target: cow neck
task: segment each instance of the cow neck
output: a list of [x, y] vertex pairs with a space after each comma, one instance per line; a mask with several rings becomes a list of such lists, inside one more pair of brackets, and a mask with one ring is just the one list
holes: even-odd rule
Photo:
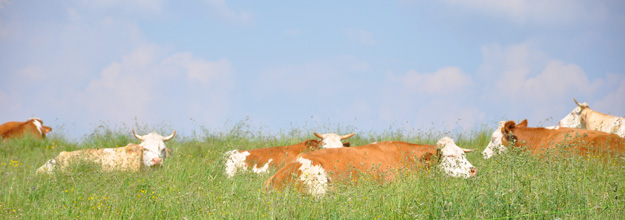
[[543, 128], [523, 127], [516, 127], [512, 132], [512, 134], [504, 134], [507, 138], [502, 140], [502, 144], [505, 146], [509, 146], [509, 140], [514, 139], [514, 146], [532, 146], [544, 139], [544, 137], [551, 133], [553, 131], [548, 129]]

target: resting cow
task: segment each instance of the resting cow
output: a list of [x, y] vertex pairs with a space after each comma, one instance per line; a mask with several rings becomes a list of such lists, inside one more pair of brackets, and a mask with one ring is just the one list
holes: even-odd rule
[[600, 131], [616, 134], [621, 137], [625, 138], [625, 118], [613, 116], [601, 113], [590, 109], [587, 103], [581, 103], [581, 104], [574, 99], [574, 102], [579, 106], [572, 110], [571, 113], [566, 116], [559, 122], [559, 126], [563, 127], [584, 129]]
[[580, 154], [585, 155], [590, 151], [594, 154], [621, 154], [625, 153], [625, 139], [613, 134], [598, 131], [560, 127], [550, 128], [537, 128], [527, 127], [527, 120], [524, 120], [517, 125], [514, 121], [501, 121], [497, 129], [493, 132], [492, 137], [490, 142], [482, 153], [483, 157], [487, 159], [501, 152], [506, 151], [506, 146], [509, 146], [510, 141], [513, 141], [515, 147], [524, 147], [532, 153], [537, 154], [544, 153], [547, 149], [554, 148], [560, 144], [569, 144], [572, 148], [580, 151]]
[[[478, 172], [465, 157], [465, 152], [470, 152], [476, 150], [459, 148], [452, 139], [447, 136], [438, 141], [437, 145], [424, 145], [393, 141], [383, 142], [348, 148], [327, 149], [300, 154], [295, 161], [284, 166], [265, 182], [265, 190], [280, 189], [291, 183], [296, 182], [300, 190], [316, 197], [324, 195], [328, 189], [329, 183], [353, 180], [359, 178], [359, 174], [371, 175], [377, 179], [388, 181], [394, 179], [396, 172], [405, 169], [413, 169], [438, 162], [439, 166], [448, 176], [470, 178]], [[432, 161], [437, 157], [437, 161]]]
[[44, 165], [37, 169], [37, 173], [51, 173], [57, 170], [65, 170], [73, 164], [82, 162], [93, 163], [100, 165], [103, 171], [130, 171], [134, 172], [139, 170], [143, 167], [163, 166], [163, 159], [168, 155], [168, 148], [165, 147], [164, 141], [168, 141], [176, 135], [176, 130], [170, 136], [164, 137], [154, 132], [141, 136], [136, 134], [133, 128], [133, 134], [137, 139], [141, 140], [141, 144], [128, 144], [127, 146], [114, 148], [103, 148], [79, 150], [68, 152], [64, 151], [60, 153], [56, 158], [48, 160]]
[[253, 172], [258, 174], [268, 172], [270, 167], [278, 168], [289, 162], [294, 161], [297, 155], [304, 152], [308, 152], [323, 149], [349, 147], [350, 143], [343, 143], [340, 141], [349, 138], [355, 135], [355, 133], [341, 136], [333, 133], [323, 134], [313, 133], [322, 141], [310, 139], [297, 144], [287, 146], [271, 147], [243, 151], [235, 150], [229, 151], [225, 153], [227, 159], [225, 167], [225, 172], [229, 178], [234, 176], [237, 172], [246, 170], [251, 166]]
[[25, 122], [8, 122], [0, 125], [0, 137], [5, 140], [13, 138], [18, 138], [24, 136], [30, 136], [39, 139], [45, 138], [47, 132], [52, 131], [52, 127], [44, 126], [42, 120], [38, 118], [31, 118]]

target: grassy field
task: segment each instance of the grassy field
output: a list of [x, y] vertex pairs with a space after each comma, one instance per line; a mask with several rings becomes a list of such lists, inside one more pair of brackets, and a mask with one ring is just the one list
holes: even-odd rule
[[[165, 144], [174, 150], [173, 157], [166, 159], [164, 168], [132, 173], [103, 173], [90, 164], [76, 166], [74, 172], [51, 175], [36, 175], [34, 171], [47, 160], [56, 156], [59, 152], [79, 149], [124, 146], [130, 142], [139, 143], [128, 129], [101, 128], [84, 138], [80, 143], [67, 141], [58, 134], [43, 141], [29, 139], [11, 140], [0, 144], [0, 219], [7, 219], [218, 219], [492, 219], [522, 218], [537, 219], [623, 219], [625, 215], [625, 160], [615, 158], [603, 159], [592, 156], [546, 156], [542, 158], [535, 158], [522, 151], [516, 151], [488, 160], [481, 159], [481, 152], [489, 142], [492, 129], [483, 129], [450, 135], [460, 147], [478, 148], [478, 152], [468, 154], [468, 158], [479, 170], [477, 177], [470, 179], [449, 178], [435, 169], [406, 174], [393, 182], [380, 184], [361, 181], [357, 184], [338, 184], [333, 186], [333, 191], [319, 200], [292, 190], [267, 193], [262, 190], [262, 184], [270, 175], [241, 174], [229, 180], [224, 173], [224, 152], [233, 149], [248, 149], [293, 144], [312, 137], [312, 129], [294, 129], [272, 137], [259, 131], [251, 131], [243, 124], [238, 124], [224, 132], [199, 131], [192, 137], [177, 137]], [[349, 140], [354, 147], [376, 141], [401, 140], [416, 143], [435, 144], [444, 134], [428, 131], [417, 131], [408, 135], [398, 129], [379, 133], [360, 133]], [[348, 128], [324, 129], [317, 132], [347, 133], [353, 131]], [[172, 130], [156, 128], [164, 136]], [[143, 128], [141, 133], [152, 130]]]

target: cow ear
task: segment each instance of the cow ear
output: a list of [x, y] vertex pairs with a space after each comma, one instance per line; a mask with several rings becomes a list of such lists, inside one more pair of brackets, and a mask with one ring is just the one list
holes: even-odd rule
[[141, 152], [143, 151], [143, 147], [140, 145], [130, 144], [132, 145], [127, 146], [127, 149], [128, 153], [136, 152], [139, 153], [137, 152]]
[[42, 128], [43, 128], [44, 133], [48, 133], [48, 132], [52, 131], [52, 128], [47, 126], [43, 126]]
[[511, 133], [514, 129], [516, 125], [517, 124], [513, 121], [507, 121], [502, 128], [502, 131], [501, 131], [504, 135], [507, 134]]
[[528, 122], [527, 119], [525, 119], [519, 123], [516, 127], [522, 128], [526, 128], [528, 126]]
[[[432, 159], [433, 155], [434, 156], [433, 154], [428, 152], [429, 153], [425, 153], [422, 157], [421, 159], [425, 161], [427, 165], [428, 164], [431, 163]], [[440, 151], [439, 149], [438, 151]]]
[[305, 143], [306, 147], [311, 150], [319, 150], [321, 149], [321, 145], [320, 141], [316, 140], [307, 140]]
[[350, 147], [351, 146], [350, 142], [345, 142], [344, 144], [343, 142], [343, 147]]

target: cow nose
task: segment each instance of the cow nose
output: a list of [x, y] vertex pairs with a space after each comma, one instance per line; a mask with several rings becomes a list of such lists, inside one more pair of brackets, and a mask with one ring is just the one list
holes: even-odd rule
[[477, 174], [478, 170], [477, 168], [473, 167], [471, 168], [470, 169], [470, 173], [469, 171], [470, 177], [476, 176], [475, 175]]
[[153, 158], [152, 161], [152, 165], [162, 165], [162, 158], [156, 157], [157, 158]]

